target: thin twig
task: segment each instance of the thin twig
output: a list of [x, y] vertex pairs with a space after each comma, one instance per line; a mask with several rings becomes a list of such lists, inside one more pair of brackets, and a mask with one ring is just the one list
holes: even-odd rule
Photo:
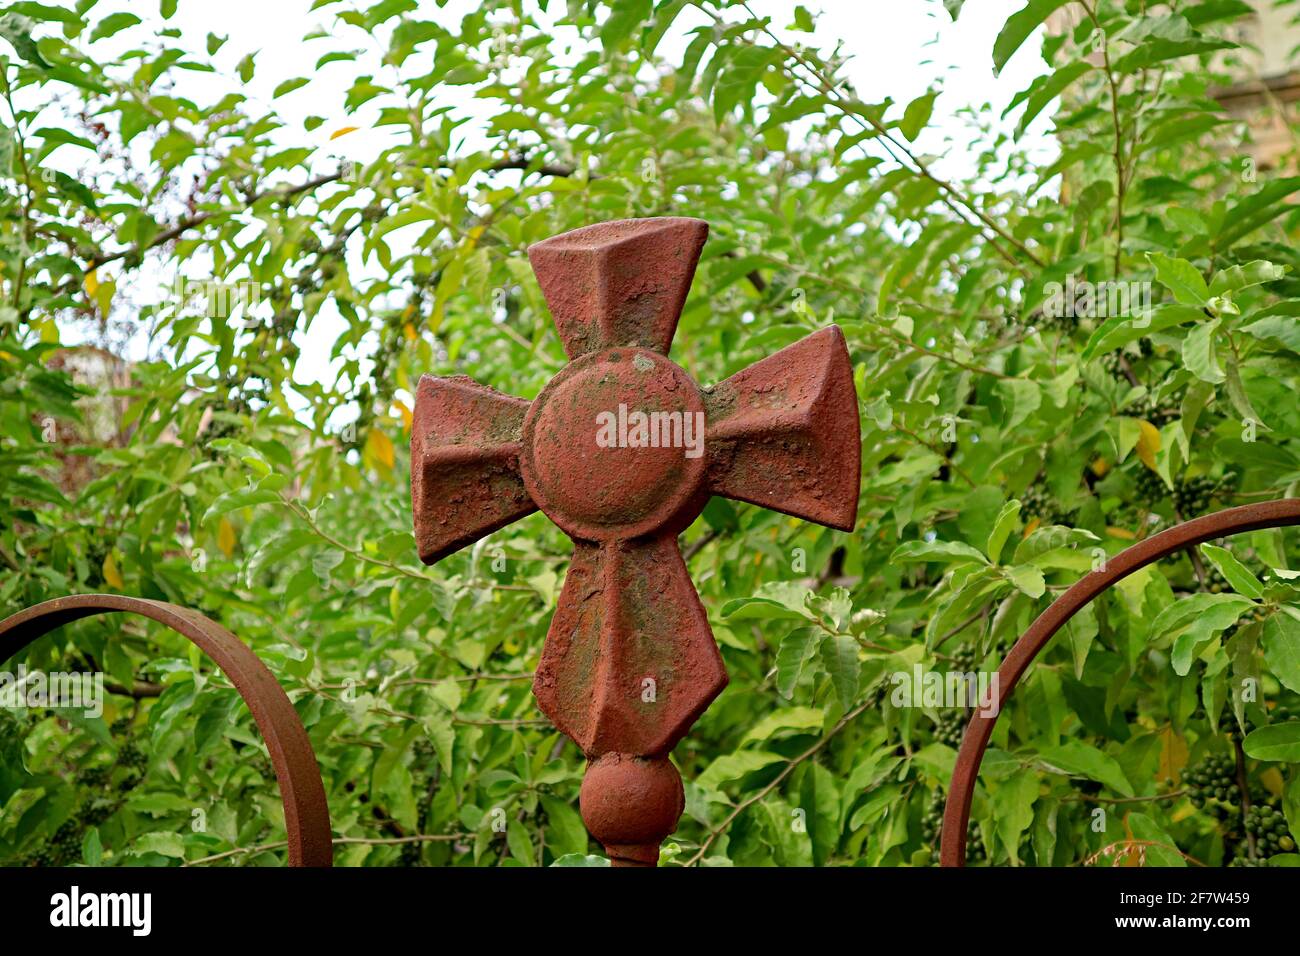
[[703, 840], [698, 851], [682, 865], [690, 867], [702, 859], [712, 844], [746, 808], [765, 797], [792, 773], [795, 768], [819, 752], [849, 723], [876, 702], [868, 699], [847, 714], [815, 744], [803, 753], [790, 760], [780, 773], [765, 787], [736, 806], [730, 814]]
[[[332, 840], [333, 845], [391, 845], [432, 842], [448, 842], [470, 838], [472, 834], [457, 833], [453, 834], [421, 834], [410, 836], [386, 838], [338, 837]], [[217, 861], [242, 854], [255, 853], [284, 848], [288, 846], [288, 841], [276, 841], [270, 843], [238, 848], [184, 862], [181, 867], [189, 867]]]

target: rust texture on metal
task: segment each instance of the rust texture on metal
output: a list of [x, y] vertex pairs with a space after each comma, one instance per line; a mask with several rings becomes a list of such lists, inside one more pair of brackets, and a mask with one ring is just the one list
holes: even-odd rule
[[941, 865], [948, 867], [964, 866], [970, 811], [978, 772], [999, 714], [1027, 668], [1057, 632], [1079, 611], [1111, 586], [1141, 568], [1178, 551], [1216, 538], [1260, 529], [1300, 525], [1300, 499], [1285, 499], [1233, 508], [1185, 522], [1142, 541], [1106, 560], [1105, 566], [1080, 579], [1046, 609], [1012, 647], [999, 667], [996, 707], [975, 711], [966, 729], [959, 751], [947, 798], [941, 833]]
[[532, 245], [528, 254], [570, 361], [530, 403], [463, 378], [420, 378], [411, 439], [413, 519], [419, 555], [430, 564], [539, 508], [575, 541], [573, 558], [535, 675], [534, 692], [541, 710], [583, 749], [590, 762], [580, 797], [583, 820], [617, 865], [653, 865], [682, 812], [682, 782], [667, 755], [728, 682], [722, 659], [676, 541], [714, 495], [746, 501], [844, 531], [855, 524], [860, 474], [859, 418], [850, 360], [842, 332], [834, 326], [818, 331], [710, 388], [702, 388], [667, 356], [707, 234], [707, 223], [686, 217], [603, 222]]
[[54, 599], [26, 609], [0, 622], [0, 661], [7, 660], [27, 645], [64, 624], [103, 613], [122, 612], [143, 615], [183, 635], [201, 649], [220, 667], [247, 705], [265, 741], [276, 774], [283, 803], [290, 867], [332, 867], [332, 838], [329, 812], [318, 764], [306, 732], [294, 708], [278, 682], [256, 655], [227, 629], [194, 610], [159, 601], [107, 594], [85, 594]]

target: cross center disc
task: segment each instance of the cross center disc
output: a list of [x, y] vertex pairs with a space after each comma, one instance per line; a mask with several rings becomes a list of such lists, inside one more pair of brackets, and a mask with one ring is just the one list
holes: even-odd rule
[[524, 422], [521, 472], [528, 491], [541, 510], [573, 537], [596, 541], [632, 538], [678, 523], [684, 529], [704, 505], [703, 480], [706, 466], [703, 404], [698, 388], [682, 369], [663, 356], [646, 348], [616, 347], [577, 358], [556, 375], [530, 407]]

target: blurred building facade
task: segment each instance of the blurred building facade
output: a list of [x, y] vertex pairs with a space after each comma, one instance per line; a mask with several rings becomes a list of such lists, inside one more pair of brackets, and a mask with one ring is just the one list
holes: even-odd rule
[[[1210, 91], [1230, 116], [1248, 123], [1252, 134], [1248, 150], [1260, 170], [1295, 166], [1300, 147], [1294, 127], [1300, 122], [1300, 71], [1296, 70], [1300, 39], [1300, 2], [1278, 7], [1275, 0], [1247, 0], [1255, 11], [1237, 20], [1227, 33], [1228, 38], [1242, 45], [1220, 67], [1230, 78], [1229, 82]], [[1087, 15], [1074, 3], [1050, 15], [1047, 26], [1052, 33], [1073, 30]]]

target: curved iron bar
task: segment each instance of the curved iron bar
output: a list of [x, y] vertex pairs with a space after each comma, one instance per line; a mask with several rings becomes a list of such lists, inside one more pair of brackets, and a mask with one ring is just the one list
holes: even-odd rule
[[224, 672], [249, 708], [266, 743], [277, 778], [283, 803], [290, 867], [331, 867], [333, 858], [330, 816], [319, 769], [309, 738], [293, 706], [276, 679], [254, 653], [227, 629], [194, 610], [163, 602], [112, 594], [85, 594], [59, 598], [33, 606], [0, 621], [0, 662], [9, 658], [36, 639], [65, 624], [102, 613], [123, 612], [141, 614], [180, 633], [204, 651]]
[[1233, 508], [1188, 521], [1142, 541], [1108, 559], [1104, 567], [1081, 578], [1046, 609], [1012, 647], [998, 670], [998, 703], [991, 716], [976, 710], [965, 731], [949, 788], [941, 832], [941, 865], [947, 867], [964, 866], [970, 809], [977, 775], [999, 713], [1027, 668], [1061, 627], [1086, 605], [1112, 585], [1145, 566], [1175, 552], [1219, 537], [1260, 529], [1300, 525], [1300, 499], [1291, 498]]

